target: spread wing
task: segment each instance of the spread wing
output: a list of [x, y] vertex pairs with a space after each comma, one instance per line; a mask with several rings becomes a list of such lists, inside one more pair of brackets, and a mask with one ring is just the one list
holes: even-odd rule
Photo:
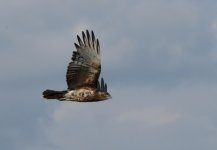
[[73, 89], [81, 87], [86, 86], [97, 88], [97, 83], [100, 73], [101, 69], [100, 52], [100, 47], [98, 39], [95, 39], [95, 36], [92, 30], [91, 32], [91, 36], [88, 30], [86, 30], [86, 35], [82, 30], [82, 39], [77, 35], [78, 42], [79, 44], [74, 43], [77, 50], [78, 51], [73, 51], [72, 62], [69, 63], [67, 71], [66, 78], [68, 86], [68, 89], [73, 90]]

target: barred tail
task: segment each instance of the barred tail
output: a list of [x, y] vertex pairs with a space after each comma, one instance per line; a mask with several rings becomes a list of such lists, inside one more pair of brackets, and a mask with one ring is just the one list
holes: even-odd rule
[[63, 97], [66, 92], [67, 91], [59, 91], [49, 90], [45, 90], [43, 93], [43, 97], [47, 99], [59, 99], [63, 98]]

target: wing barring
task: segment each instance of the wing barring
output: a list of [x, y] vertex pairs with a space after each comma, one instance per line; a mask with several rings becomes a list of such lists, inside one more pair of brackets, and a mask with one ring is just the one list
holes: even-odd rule
[[100, 48], [100, 47], [98, 38], [96, 39], [93, 31], [91, 31], [91, 35], [87, 29], [86, 32], [82, 31], [82, 40], [78, 34], [77, 37], [78, 43], [74, 43], [76, 50], [77, 51], [73, 51], [72, 60], [73, 61], [69, 63], [67, 71], [66, 78], [68, 86], [68, 89], [75, 89], [83, 86], [87, 86], [97, 88], [97, 84], [98, 80], [101, 70]]

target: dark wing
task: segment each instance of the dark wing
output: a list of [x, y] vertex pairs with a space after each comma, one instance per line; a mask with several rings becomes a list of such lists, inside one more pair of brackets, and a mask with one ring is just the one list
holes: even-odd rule
[[90, 35], [88, 30], [86, 30], [86, 35], [82, 30], [82, 37], [83, 41], [77, 34], [78, 44], [74, 43], [77, 50], [78, 51], [73, 51], [72, 62], [69, 63], [67, 71], [66, 78], [68, 86], [68, 89], [73, 90], [73, 89], [81, 87], [86, 86], [97, 88], [97, 83], [100, 73], [101, 69], [100, 52], [100, 47], [98, 39], [95, 39], [95, 37], [93, 31], [91, 31], [91, 35]]
[[101, 85], [99, 81], [97, 83], [97, 91], [107, 92], [107, 84], [105, 83], [103, 78], [101, 78]]

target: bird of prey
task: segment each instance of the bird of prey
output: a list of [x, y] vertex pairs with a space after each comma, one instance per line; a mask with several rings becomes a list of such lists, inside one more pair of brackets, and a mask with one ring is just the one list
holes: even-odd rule
[[92, 30], [91, 33], [87, 30], [86, 29], [86, 34], [83, 30], [82, 33], [82, 39], [77, 35], [78, 44], [74, 43], [76, 50], [77, 51], [73, 51], [72, 60], [69, 64], [67, 69], [66, 78], [68, 89], [66, 90], [60, 91], [48, 90], [48, 89], [43, 92], [43, 97], [47, 99], [56, 99], [62, 101], [67, 101], [88, 102], [94, 102], [106, 100], [111, 98], [110, 94], [107, 91], [107, 85], [104, 81], [102, 77], [101, 80], [101, 84], [98, 79], [100, 75], [101, 69], [100, 47], [99, 40], [95, 38], [94, 32]]

